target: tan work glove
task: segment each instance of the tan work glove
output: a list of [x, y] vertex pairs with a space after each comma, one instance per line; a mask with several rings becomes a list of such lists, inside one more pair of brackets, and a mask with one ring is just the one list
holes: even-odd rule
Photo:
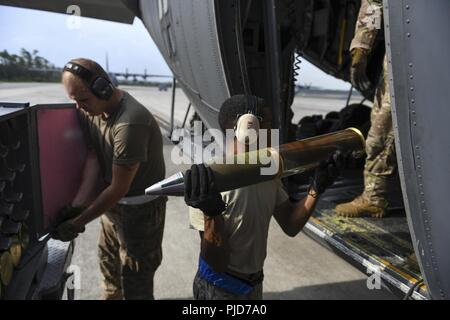
[[351, 52], [351, 56], [352, 60], [350, 72], [351, 83], [352, 83], [354, 87], [364, 92], [366, 92], [371, 89], [371, 83], [367, 76], [368, 51], [362, 48], [354, 48]]

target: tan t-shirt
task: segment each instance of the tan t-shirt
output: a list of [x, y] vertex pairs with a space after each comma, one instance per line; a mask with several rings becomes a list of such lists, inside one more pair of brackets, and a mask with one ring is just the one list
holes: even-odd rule
[[[226, 231], [229, 237], [230, 251], [230, 259], [228, 268], [233, 271], [248, 274], [257, 272], [263, 269], [264, 261], [266, 257], [268, 232], [271, 219], [276, 207], [288, 200], [288, 196], [283, 187], [279, 179], [221, 193], [223, 201], [228, 204], [224, 217]], [[200, 231], [204, 231], [204, 215], [200, 210], [189, 207], [190, 224], [192, 228]]]
[[163, 149], [162, 136], [158, 125], [151, 112], [125, 91], [119, 107], [114, 114], [109, 115], [107, 119], [103, 115], [95, 116], [90, 116], [83, 110], [79, 110], [80, 122], [86, 137], [88, 144], [94, 148], [98, 157], [105, 182], [110, 185], [112, 178], [112, 168], [113, 164], [120, 165], [132, 164], [140, 162], [140, 167], [133, 181], [128, 196], [144, 195], [145, 188], [163, 179], [165, 175], [165, 167], [163, 155]]

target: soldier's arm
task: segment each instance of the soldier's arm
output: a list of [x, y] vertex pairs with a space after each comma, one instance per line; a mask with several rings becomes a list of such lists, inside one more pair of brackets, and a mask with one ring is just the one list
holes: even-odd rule
[[99, 193], [100, 189], [99, 183], [100, 179], [100, 168], [99, 163], [97, 157], [93, 148], [89, 148], [88, 152], [84, 166], [82, 176], [82, 181], [78, 191], [75, 197], [72, 202], [72, 206], [77, 207], [85, 207], [92, 203], [92, 202]]
[[201, 255], [212, 268], [217, 272], [224, 272], [228, 266], [229, 258], [229, 248], [228, 239], [225, 228], [225, 224], [223, 216], [209, 217], [205, 215], [204, 222], [204, 231], [201, 235]]
[[370, 52], [373, 48], [376, 37], [378, 33], [382, 27], [383, 13], [383, 7], [382, 0], [362, 0], [355, 29], [355, 34], [351, 44], [350, 51], [356, 48], [361, 48], [366, 50]]
[[97, 155], [95, 151], [89, 129], [92, 124], [90, 121], [90, 117], [81, 109], [77, 109], [77, 115], [82, 133], [88, 150], [83, 169], [81, 183], [77, 193], [75, 197], [72, 201], [72, 206], [77, 207], [86, 207], [97, 197], [101, 190], [100, 181], [100, 166]]
[[113, 165], [112, 183], [96, 198], [92, 204], [77, 217], [72, 221], [79, 226], [84, 226], [98, 217], [110, 209], [122, 198], [127, 194], [134, 178], [139, 168], [140, 162], [135, 164], [125, 165]]
[[297, 203], [294, 203], [289, 200], [285, 201], [281, 206], [277, 207], [275, 211], [274, 216], [277, 222], [280, 226], [285, 234], [291, 237], [295, 237], [303, 228], [312, 214], [317, 203], [317, 194], [310, 192], [305, 198]]
[[314, 210], [318, 201], [318, 197], [325, 192], [326, 188], [332, 185], [338, 176], [340, 169], [344, 164], [343, 154], [338, 150], [331, 155], [327, 161], [322, 161], [319, 166], [315, 169], [314, 175], [311, 178], [311, 182], [307, 196], [301, 201], [294, 204], [290, 200], [286, 200], [275, 209], [274, 216], [278, 223], [286, 234], [292, 237], [296, 236], [302, 229], [310, 217]]

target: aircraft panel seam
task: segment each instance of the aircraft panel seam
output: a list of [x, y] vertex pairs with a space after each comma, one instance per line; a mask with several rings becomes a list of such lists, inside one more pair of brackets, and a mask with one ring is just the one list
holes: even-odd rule
[[[222, 76], [221, 78], [220, 76], [220, 81], [225, 89], [228, 98], [230, 96], [230, 92], [225, 74], [225, 70], [223, 61], [220, 48], [218, 37], [219, 37], [219, 34], [216, 17], [216, 12], [215, 3], [213, 0], [209, 0], [212, 2], [212, 15], [210, 13], [209, 18], [209, 23], [214, 26], [215, 37], [214, 38], [217, 45], [216, 50], [217, 48], [217, 52], [214, 53], [216, 57], [220, 62], [220, 69]], [[212, 16], [214, 18], [214, 24], [211, 23]], [[212, 28], [212, 26], [210, 30], [214, 29]]]
[[[414, 78], [415, 76], [414, 71], [415, 61], [412, 60], [412, 56], [408, 54], [408, 60], [409, 74], [407, 78], [408, 105], [409, 125], [411, 138], [411, 142], [414, 147], [412, 149], [414, 168], [415, 166], [416, 184], [418, 193], [420, 209], [424, 226], [425, 239], [429, 254], [433, 271], [442, 295], [442, 288], [440, 284], [439, 270], [435, 254], [431, 231], [432, 227], [432, 221], [428, 214], [423, 179], [423, 168], [420, 145], [416, 141], [416, 132], [419, 119], [417, 118], [416, 113], [417, 103], [415, 95]], [[412, 33], [411, 23], [413, 23], [412, 14], [413, 6], [411, 2], [405, 0], [405, 5], [403, 6], [404, 14], [403, 12], [404, 19], [403, 21], [404, 29], [403, 35], [407, 40], [411, 39]]]

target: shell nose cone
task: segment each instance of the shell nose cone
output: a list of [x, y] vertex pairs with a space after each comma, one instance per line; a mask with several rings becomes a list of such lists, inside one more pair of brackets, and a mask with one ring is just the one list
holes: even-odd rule
[[159, 182], [149, 187], [145, 190], [145, 194], [150, 195], [158, 195], [162, 194], [162, 187], [161, 182]]
[[184, 177], [183, 173], [179, 172], [179, 173], [173, 175], [151, 186], [144, 191], [148, 195], [156, 195], [179, 196], [184, 196]]

